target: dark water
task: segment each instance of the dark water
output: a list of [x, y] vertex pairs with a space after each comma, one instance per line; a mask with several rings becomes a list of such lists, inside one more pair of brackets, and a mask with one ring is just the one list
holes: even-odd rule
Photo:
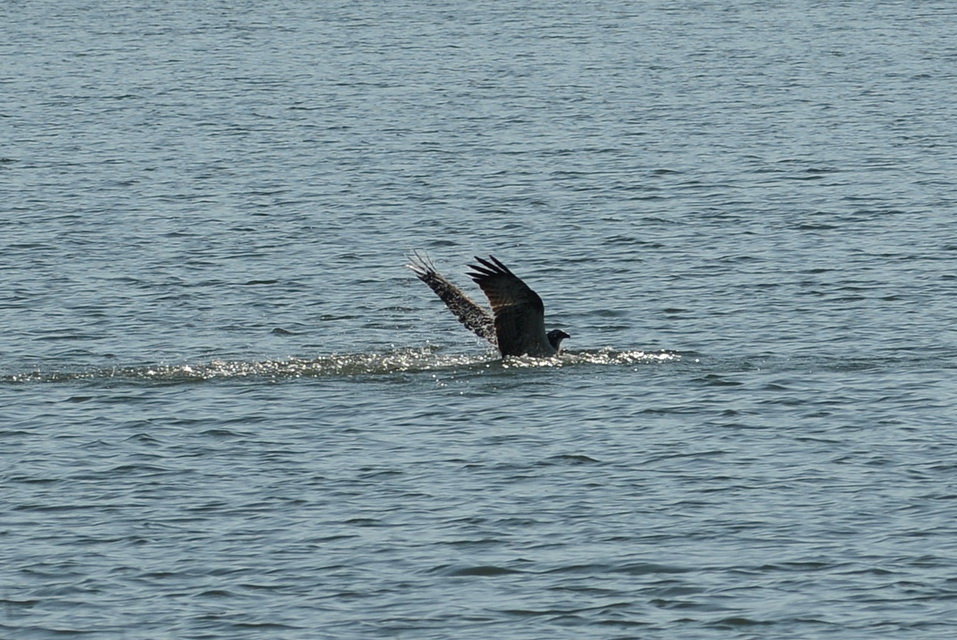
[[[957, 331], [954, 327], [957, 190], [957, 11], [951, 2], [394, 2], [3, 3], [0, 23], [0, 638], [88, 638], [951, 638], [957, 626]], [[425, 250], [459, 284], [472, 254], [495, 253], [543, 295], [550, 324], [572, 333], [568, 354], [556, 361], [500, 363], [402, 265], [415, 248]]]

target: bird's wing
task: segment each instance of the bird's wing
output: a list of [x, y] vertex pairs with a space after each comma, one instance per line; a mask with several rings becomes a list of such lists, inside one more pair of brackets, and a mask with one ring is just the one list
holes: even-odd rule
[[416, 252], [409, 258], [411, 262], [407, 266], [444, 301], [447, 306], [463, 325], [495, 346], [498, 346], [494, 317], [491, 313], [474, 302], [462, 291], [438, 272], [433, 264], [429, 259]]
[[503, 356], [514, 355], [549, 356], [554, 355], [555, 350], [547, 340], [544, 323], [544, 304], [537, 294], [503, 264], [491, 255], [488, 260], [474, 256], [479, 265], [470, 265], [472, 271], [468, 274], [481, 288], [488, 298], [495, 315], [495, 326], [499, 349]]

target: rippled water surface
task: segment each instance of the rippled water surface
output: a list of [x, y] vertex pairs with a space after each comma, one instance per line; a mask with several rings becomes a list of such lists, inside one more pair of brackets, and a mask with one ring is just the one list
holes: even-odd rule
[[[6, 3], [0, 7], [0, 401], [0, 638], [503, 638], [951, 638], [957, 628], [957, 331], [955, 327], [957, 176], [957, 11], [951, 2], [291, 2], [174, 2]], [[456, 321], [404, 265], [413, 250], [426, 251], [442, 272], [481, 299], [465, 272], [472, 256], [493, 253], [545, 299], [548, 324], [572, 334], [558, 359], [501, 361]]]

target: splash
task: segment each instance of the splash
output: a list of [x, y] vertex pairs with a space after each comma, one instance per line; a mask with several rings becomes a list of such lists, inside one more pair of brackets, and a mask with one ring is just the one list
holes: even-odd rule
[[101, 379], [164, 382], [172, 383], [224, 379], [291, 379], [309, 377], [341, 377], [421, 371], [454, 367], [467, 367], [486, 361], [486, 357], [459, 355], [440, 355], [429, 349], [399, 350], [383, 353], [353, 354], [333, 354], [312, 359], [291, 358], [282, 360], [250, 361], [225, 361], [219, 360], [198, 364], [161, 364], [136, 367], [116, 367], [79, 372], [44, 372], [40, 370], [2, 377], [3, 382], [50, 382]]
[[680, 360], [680, 354], [672, 351], [664, 351], [648, 352], [639, 350], [621, 351], [607, 347], [597, 350], [567, 351], [558, 356], [546, 358], [510, 357], [502, 361], [502, 368], [562, 367], [580, 365], [591, 365], [614, 366], [644, 364], [656, 364]]
[[244, 379], [279, 380], [303, 378], [368, 376], [450, 370], [498, 370], [589, 365], [614, 366], [664, 363], [680, 359], [680, 355], [674, 352], [617, 351], [609, 348], [592, 351], [568, 352], [552, 358], [510, 357], [502, 361], [492, 354], [462, 355], [437, 353], [434, 348], [396, 350], [380, 353], [356, 354], [334, 354], [311, 359], [292, 358], [281, 360], [251, 361], [214, 361], [198, 364], [163, 364], [134, 367], [114, 367], [83, 371], [60, 371], [46, 372], [39, 370], [26, 373], [3, 376], [0, 381], [8, 383], [55, 382], [86, 380], [170, 383], [181, 383]]

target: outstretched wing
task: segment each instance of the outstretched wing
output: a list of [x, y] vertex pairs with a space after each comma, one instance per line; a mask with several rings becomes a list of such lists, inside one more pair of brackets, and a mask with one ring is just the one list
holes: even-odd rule
[[411, 262], [407, 266], [442, 299], [450, 310], [459, 320], [466, 327], [495, 346], [498, 346], [495, 324], [495, 319], [493, 315], [470, 299], [465, 293], [439, 273], [429, 259], [416, 252], [409, 258]]
[[550, 356], [555, 353], [546, 336], [544, 322], [544, 304], [537, 294], [503, 264], [491, 255], [488, 260], [474, 256], [479, 265], [469, 265], [473, 271], [468, 274], [481, 288], [488, 298], [495, 315], [495, 326], [499, 349], [503, 356], [512, 355]]

